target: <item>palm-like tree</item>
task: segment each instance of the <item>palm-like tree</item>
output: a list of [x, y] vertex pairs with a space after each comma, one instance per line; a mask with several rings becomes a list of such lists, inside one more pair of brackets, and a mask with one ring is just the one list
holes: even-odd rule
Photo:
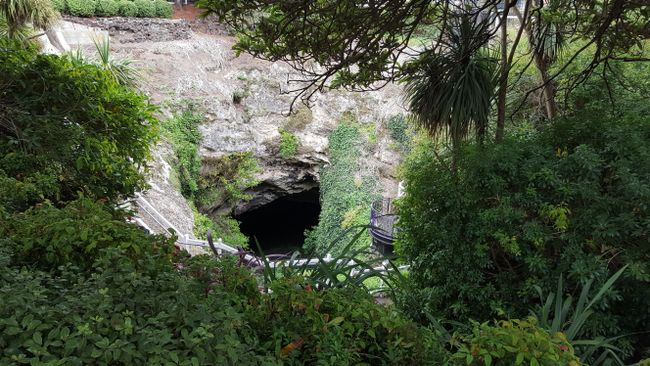
[[26, 35], [25, 28], [30, 26], [36, 29], [49, 30], [60, 18], [60, 14], [54, 7], [51, 1], [47, 0], [0, 0], [0, 22], [5, 27], [0, 31], [10, 38], [17, 38]]
[[404, 79], [406, 84], [405, 91], [413, 120], [435, 137], [443, 135], [450, 139], [454, 147], [474, 133], [480, 141], [486, 135], [496, 82], [497, 60], [485, 49], [490, 37], [488, 21], [477, 20], [473, 15], [460, 15], [451, 19], [445, 36], [441, 38], [441, 43], [432, 49], [423, 52], [419, 59], [411, 63], [413, 67]]

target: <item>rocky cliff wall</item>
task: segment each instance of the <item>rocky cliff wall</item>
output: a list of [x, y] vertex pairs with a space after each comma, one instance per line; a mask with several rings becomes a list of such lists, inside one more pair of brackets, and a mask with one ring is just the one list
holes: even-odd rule
[[[246, 55], [236, 57], [231, 48], [235, 39], [226, 35], [196, 33], [188, 29], [183, 21], [157, 20], [147, 23], [133, 23], [117, 18], [110, 20], [95, 20], [95, 25], [108, 30], [112, 36], [112, 57], [130, 57], [141, 69], [146, 78], [141, 87], [167, 112], [175, 108], [169, 105], [195, 104], [202, 112], [206, 120], [200, 127], [203, 137], [199, 152], [203, 158], [214, 158], [237, 152], [250, 151], [256, 156], [262, 168], [258, 178], [261, 183], [249, 192], [255, 197], [251, 200], [226, 207], [212, 207], [214, 211], [240, 213], [267, 203], [283, 195], [308, 189], [318, 184], [320, 168], [327, 163], [328, 135], [344, 116], [351, 116], [359, 121], [373, 142], [362, 154], [364, 169], [377, 175], [383, 195], [395, 196], [397, 188], [395, 169], [400, 159], [383, 125], [390, 117], [404, 113], [398, 86], [390, 85], [376, 92], [357, 93], [341, 91], [331, 91], [315, 94], [309, 106], [298, 105], [294, 114], [287, 115], [294, 96], [284, 93], [296, 85], [288, 85], [287, 80], [296, 77], [287, 64], [261, 61]], [[280, 129], [289, 130], [298, 140], [298, 148], [295, 156], [283, 157], [279, 155]], [[166, 35], [152, 38], [146, 36], [157, 32], [142, 32], [141, 27], [163, 28]], [[179, 209], [178, 214], [185, 214], [187, 209]], [[165, 185], [153, 182], [158, 188]]]

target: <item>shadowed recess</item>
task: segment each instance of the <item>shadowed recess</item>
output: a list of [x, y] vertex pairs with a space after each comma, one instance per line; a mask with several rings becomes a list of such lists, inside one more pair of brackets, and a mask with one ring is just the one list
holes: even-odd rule
[[254, 238], [256, 238], [265, 254], [282, 254], [294, 251], [302, 248], [305, 239], [304, 232], [317, 224], [320, 212], [319, 189], [315, 188], [307, 191], [284, 196], [256, 209], [248, 211], [236, 217], [241, 223], [240, 228], [242, 232], [250, 238], [250, 248], [257, 249]]

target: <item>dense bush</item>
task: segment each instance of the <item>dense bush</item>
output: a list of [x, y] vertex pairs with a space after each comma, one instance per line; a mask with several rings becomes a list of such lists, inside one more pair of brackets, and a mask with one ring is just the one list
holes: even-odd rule
[[68, 14], [81, 17], [102, 16], [109, 17], [114, 16], [139, 17], [152, 17], [171, 18], [173, 13], [173, 8], [169, 2], [165, 0], [67, 0], [50, 0], [58, 11]]
[[173, 9], [171, 4], [168, 1], [164, 0], [155, 0], [156, 12], [156, 17], [169, 18], [171, 18], [173, 13]]
[[137, 16], [142, 17], [155, 17], [156, 15], [156, 3], [152, 0], [134, 0], [134, 4], [135, 4], [138, 10]]
[[101, 16], [110, 17], [119, 15], [119, 10], [120, 4], [115, 0], [97, 0], [96, 15]]
[[[609, 293], [585, 328], [586, 336], [626, 334], [646, 330], [650, 320], [647, 310], [650, 306], [650, 260], [648, 244], [650, 224], [650, 121], [647, 117], [633, 116], [611, 119], [598, 115], [590, 115], [585, 111], [579, 116], [557, 121], [542, 130], [512, 137], [500, 144], [470, 145], [453, 165], [448, 157], [435, 156], [433, 146], [419, 146], [408, 161], [406, 169], [406, 194], [400, 205], [400, 250], [412, 264], [410, 275], [415, 284], [413, 292], [404, 295], [405, 307], [418, 319], [427, 311], [444, 318], [488, 320], [502, 313], [516, 318], [525, 315], [538, 299], [536, 285], [548, 292], [554, 288], [561, 273], [567, 274], [567, 292], [575, 291], [592, 276], [596, 279], [595, 289], [618, 268], [630, 263], [629, 270], [617, 284], [617, 291]], [[640, 354], [648, 343], [637, 343], [634, 347]]]
[[391, 139], [395, 142], [397, 149], [398, 150], [404, 153], [408, 153], [409, 152], [411, 140], [413, 139], [413, 132], [410, 131], [407, 123], [407, 119], [404, 115], [400, 114], [392, 117], [387, 121], [386, 126], [390, 134]]
[[83, 270], [89, 270], [105, 248], [120, 248], [124, 254], [135, 261], [154, 247], [159, 248], [157, 255], [163, 258], [168, 255], [173, 242], [162, 237], [151, 237], [125, 221], [123, 213], [111, 209], [107, 205], [87, 199], [79, 199], [60, 209], [46, 203], [14, 215], [0, 226], [0, 234], [11, 242], [14, 247], [15, 259], [16, 264], [37, 265], [40, 269], [51, 270], [70, 263]]
[[65, 0], [66, 7], [67, 11], [70, 15], [84, 17], [89, 17], [95, 15], [96, 5], [97, 4], [95, 0]]
[[227, 258], [215, 260], [206, 256], [199, 256], [176, 263], [176, 268], [156, 261], [154, 253], [146, 250], [135, 264], [121, 249], [103, 249], [94, 263], [92, 274], [81, 273], [71, 264], [63, 266], [53, 273], [22, 266], [25, 262], [2, 240], [0, 247], [0, 364], [140, 365], [144, 364], [215, 365], [352, 364], [362, 362], [380, 365], [407, 364], [439, 364], [442, 358], [442, 349], [429, 332], [388, 309], [377, 306], [369, 295], [349, 289], [314, 291], [302, 281], [287, 279], [274, 285], [272, 295], [261, 295], [251, 274]]
[[287, 364], [318, 364], [341, 365], [367, 364], [382, 365], [403, 365], [442, 364], [444, 353], [442, 346], [428, 330], [406, 320], [391, 309], [377, 306], [365, 291], [352, 289], [330, 289], [316, 292], [308, 285], [294, 279], [277, 281], [272, 288], [272, 293], [264, 297], [264, 310], [252, 317], [251, 326], [259, 331], [261, 347], [282, 357]]
[[138, 16], [138, 14], [139, 10], [137, 6], [133, 1], [128, 0], [124, 0], [120, 2], [119, 13], [120, 16], [129, 17], [134, 17]]
[[67, 57], [44, 55], [9, 44], [2, 46], [12, 48], [12, 52], [0, 52], [0, 83], [3, 87], [3, 94], [0, 100], [0, 115], [3, 119], [0, 128], [0, 181], [19, 186], [25, 190], [43, 189], [38, 195], [6, 196], [16, 210], [20, 210], [46, 198], [56, 202], [74, 199], [80, 191], [88, 197], [115, 200], [128, 195], [145, 186], [145, 179], [140, 173], [147, 161], [151, 144], [156, 138], [156, 120], [145, 96], [116, 83], [110, 74], [93, 65], [75, 63]]
[[198, 210], [192, 202], [190, 205], [193, 211], [194, 225], [193, 234], [200, 239], [206, 240], [208, 231], [211, 230], [213, 234], [213, 237], [222, 239], [224, 243], [233, 247], [249, 248], [249, 238], [240, 231], [240, 222], [227, 215], [218, 215], [212, 218], [198, 211]]

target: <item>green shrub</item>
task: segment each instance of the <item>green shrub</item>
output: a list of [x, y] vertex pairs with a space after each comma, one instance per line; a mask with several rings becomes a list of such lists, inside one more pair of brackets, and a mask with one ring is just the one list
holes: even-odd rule
[[124, 0], [120, 2], [119, 15], [125, 17], [134, 17], [138, 16], [139, 11], [138, 7], [135, 3], [135, 2], [128, 0]]
[[459, 350], [452, 356], [453, 364], [460, 365], [489, 365], [500, 366], [523, 365], [556, 366], [556, 365], [577, 366], [582, 365], [579, 358], [574, 355], [573, 348], [563, 333], [550, 334], [537, 326], [535, 317], [531, 317], [526, 320], [517, 320], [499, 321], [494, 327], [486, 323], [474, 325], [472, 335], [468, 337], [462, 337], [459, 345]]
[[171, 18], [173, 14], [173, 10], [172, 6], [168, 1], [164, 0], [155, 0], [156, 11], [156, 15], [157, 17], [166, 18]]
[[[24, 49], [18, 45], [2, 45], [8, 48], [16, 47], [13, 52], [0, 52], [0, 82], [5, 93], [0, 109], [5, 121], [2, 125], [12, 125], [12, 129], [0, 128], [0, 168], [6, 176], [29, 185], [41, 180], [43, 173], [57, 178], [59, 188], [55, 190], [49, 189], [41, 196], [32, 197], [32, 200], [68, 201], [77, 198], [79, 191], [91, 198], [103, 198], [112, 201], [120, 199], [145, 186], [146, 181], [141, 172], [149, 157], [151, 143], [157, 139], [157, 121], [153, 116], [153, 107], [149, 105], [145, 96], [115, 82], [109, 73], [96, 66], [76, 62], [66, 57], [38, 54], [34, 51]], [[4, 106], [11, 106], [11, 113], [5, 113]], [[13, 192], [0, 192], [9, 195]]]
[[[169, 254], [173, 244], [169, 240], [162, 237], [150, 237], [133, 225], [127, 223], [123, 214], [114, 211], [104, 204], [94, 202], [88, 199], [81, 199], [70, 203], [61, 209], [45, 204], [30, 209], [23, 213], [15, 214], [5, 226], [3, 236], [11, 240], [15, 245], [14, 250], [17, 256], [16, 262], [28, 265], [35, 265], [42, 270], [51, 270], [68, 263], [73, 263], [82, 270], [89, 270], [105, 248], [118, 248], [123, 250], [125, 255], [136, 261], [146, 252], [150, 252], [152, 247], [156, 247], [161, 258]], [[0, 234], [4, 228], [0, 227]]]
[[66, 0], [52, 0], [53, 5], [56, 10], [62, 13], [65, 12], [69, 11], [68, 10], [66, 6]]
[[297, 152], [299, 142], [298, 141], [297, 137], [290, 132], [284, 129], [279, 129], [280, 137], [279, 153], [282, 158], [287, 159], [293, 157]]
[[40, 271], [15, 261], [20, 255], [12, 252], [5, 239], [0, 241], [0, 364], [140, 365], [151, 364], [207, 365], [372, 364], [381, 365], [440, 364], [445, 352], [427, 330], [405, 319], [390, 309], [376, 305], [367, 293], [346, 289], [315, 291], [301, 279], [286, 279], [273, 285], [273, 293], [261, 297], [255, 279], [247, 269], [236, 265], [236, 258], [214, 258], [206, 256], [183, 258], [174, 266], [161, 266], [155, 259], [155, 254], [146, 251], [136, 264], [121, 249], [107, 248], [94, 264], [93, 274], [80, 273], [73, 264], [60, 267], [56, 274]]
[[97, 0], [96, 15], [100, 16], [111, 17], [119, 15], [119, 8], [120, 4], [115, 0]]
[[[433, 144], [416, 147], [405, 168], [406, 194], [399, 204], [400, 226], [399, 251], [411, 262], [410, 279], [414, 281], [413, 292], [404, 295], [404, 308], [416, 318], [426, 321], [423, 314], [429, 312], [440, 318], [488, 320], [503, 313], [511, 317], [523, 317], [538, 301], [537, 285], [547, 293], [555, 288], [561, 273], [566, 274], [566, 293], [576, 293], [592, 276], [596, 279], [592, 288], [598, 288], [618, 269], [628, 263], [630, 270], [617, 282], [616, 291], [607, 291], [603, 305], [597, 307], [585, 328], [584, 338], [641, 332], [650, 321], [649, 314], [637, 310], [650, 308], [650, 260], [647, 255], [650, 211], [650, 160], [650, 119], [642, 115], [612, 119], [583, 111], [581, 115], [557, 121], [538, 132], [507, 138], [501, 144], [467, 145], [454, 167], [448, 155], [435, 153]], [[644, 337], [633, 336], [618, 341], [628, 352], [648, 347]]]
[[95, 0], [65, 0], [66, 7], [67, 11], [70, 15], [82, 17], [90, 17], [95, 15], [95, 10], [97, 4]]
[[271, 293], [264, 298], [264, 305], [269, 307], [251, 317], [251, 326], [259, 331], [260, 347], [282, 358], [286, 364], [310, 364], [349, 365], [364, 364], [387, 365], [431, 365], [442, 364], [444, 350], [427, 329], [419, 327], [391, 310], [374, 304], [372, 297], [365, 292], [353, 289], [329, 289], [315, 292], [310, 285], [294, 278], [279, 281], [273, 284]]
[[139, 17], [155, 17], [156, 15], [156, 3], [152, 0], [134, 0], [134, 4], [135, 4], [138, 10], [137, 15]]
[[59, 276], [33, 270], [22, 270], [11, 262], [6, 253], [0, 259], [5, 262], [0, 271], [0, 365], [31, 364], [104, 365], [112, 364], [127, 365], [164, 364], [176, 359], [180, 365], [236, 365], [280, 364], [272, 355], [266, 355], [256, 347], [256, 334], [247, 324], [245, 309], [258, 302], [259, 296], [254, 280], [244, 269], [236, 267], [232, 261], [216, 263], [203, 257], [193, 258], [182, 265], [183, 269], [178, 273], [171, 266], [163, 267], [157, 266], [137, 267], [125, 258], [119, 250], [111, 249], [95, 265], [96, 271], [90, 276], [78, 273], [73, 266], [62, 267]]
[[409, 129], [406, 117], [401, 114], [391, 117], [386, 124], [386, 126], [390, 133], [390, 135], [393, 141], [398, 144], [399, 150], [406, 153], [409, 151], [412, 138], [413, 138], [412, 133]]
[[194, 227], [193, 232], [196, 237], [203, 240], [207, 239], [207, 234], [208, 230], [212, 230], [213, 236], [215, 238], [221, 238], [228, 246], [247, 248], [249, 247], [249, 238], [240, 231], [239, 222], [231, 217], [223, 215], [213, 219], [206, 215], [199, 212], [193, 204], [191, 204], [194, 218]]

